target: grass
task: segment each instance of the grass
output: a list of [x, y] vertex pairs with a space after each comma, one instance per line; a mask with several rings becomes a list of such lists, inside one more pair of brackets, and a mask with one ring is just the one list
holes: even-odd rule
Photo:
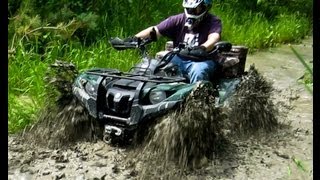
[[310, 176], [312, 171], [310, 171], [310, 169], [307, 164], [306, 161], [303, 161], [293, 156], [292, 155], [290, 165], [287, 166], [287, 174], [288, 179], [309, 179]]
[[239, 17], [239, 14], [230, 12], [229, 13], [223, 12], [218, 11], [217, 14], [224, 14], [221, 17], [223, 23], [223, 27], [222, 38], [235, 44], [243, 45], [247, 46], [250, 50], [265, 48], [278, 45], [282, 43], [292, 42], [296, 42], [302, 40], [300, 39], [309, 34], [310, 30], [310, 24], [306, 18], [302, 18], [297, 15], [299, 14], [283, 15], [278, 16], [275, 20], [271, 21], [267, 20], [262, 14], [253, 13], [249, 12]]
[[307, 172], [305, 165], [302, 163], [302, 161], [294, 157], [292, 159], [294, 163], [295, 163], [298, 168], [299, 169], [304, 172]]
[[36, 100], [29, 98], [31, 96], [26, 96], [20, 95], [22, 96], [17, 96], [12, 93], [10, 93], [8, 99], [10, 103], [9, 104], [9, 111], [8, 115], [9, 121], [8, 120], [9, 133], [13, 133], [19, 130], [24, 128], [27, 125], [33, 122], [37, 113], [38, 109], [38, 107], [42, 106], [38, 103], [42, 103], [38, 100]]
[[313, 92], [313, 71], [311, 67], [297, 51], [291, 46], [290, 47], [293, 52], [297, 57], [298, 60], [302, 63], [305, 68], [305, 72], [301, 81], [305, 86], [306, 89], [312, 96]]
[[[171, 7], [170, 11], [166, 11], [163, 15], [159, 9], [151, 13], [155, 14], [151, 20], [145, 21], [142, 16], [138, 18], [140, 22], [133, 22], [122, 20], [115, 22], [113, 26], [106, 26], [106, 35], [99, 40], [88, 46], [83, 45], [77, 41], [71, 40], [63, 40], [54, 37], [42, 47], [39, 43], [32, 44], [31, 39], [20, 42], [17, 36], [15, 42], [9, 45], [10, 49], [15, 49], [15, 53], [10, 54], [9, 59], [8, 74], [9, 86], [8, 90], [9, 104], [9, 117], [8, 124], [9, 132], [13, 133], [23, 128], [34, 121], [38, 111], [46, 100], [46, 92], [44, 79], [48, 66], [56, 60], [61, 60], [71, 62], [76, 65], [80, 72], [93, 67], [99, 67], [114, 68], [126, 71], [139, 61], [139, 52], [132, 50], [123, 51], [119, 52], [112, 49], [108, 42], [111, 35], [118, 36], [122, 38], [140, 30], [159, 21], [169, 14], [174, 14], [183, 10]], [[271, 21], [266, 19], [262, 14], [249, 12], [236, 12], [229, 9], [225, 9], [214, 7], [211, 11], [220, 17], [223, 23], [223, 29], [222, 40], [226, 40], [238, 45], [244, 45], [250, 48], [251, 50], [264, 48], [287, 42], [297, 41], [310, 33], [311, 25], [307, 18], [298, 14], [282, 15]], [[165, 40], [163, 39], [151, 45], [150, 52], [151, 56], [163, 48]], [[43, 36], [37, 36], [39, 41], [43, 38], [49, 39], [48, 33]], [[103, 20], [108, 23], [109, 18], [106, 16]], [[137, 12], [132, 14], [134, 16], [141, 14]], [[176, 8], [182, 4], [175, 4]], [[52, 32], [51, 36], [58, 35]], [[140, 3], [139, 8], [144, 6]], [[114, 4], [118, 1], [112, 1]], [[9, 39], [10, 44], [13, 41]]]

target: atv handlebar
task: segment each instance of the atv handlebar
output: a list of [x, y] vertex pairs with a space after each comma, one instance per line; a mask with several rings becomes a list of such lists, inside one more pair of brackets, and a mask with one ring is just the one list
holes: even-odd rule
[[[232, 47], [232, 43], [225, 41], [220, 41], [216, 43], [215, 44], [213, 50], [210, 51], [206, 57], [195, 56], [193, 55], [187, 54], [186, 55], [185, 50], [189, 48], [185, 44], [181, 43], [176, 47], [173, 49], [172, 53], [177, 54], [184, 56], [186, 56], [192, 59], [198, 60], [205, 59], [214, 59], [217, 53], [230, 51]], [[118, 38], [120, 37], [112, 38], [111, 38], [110, 42], [113, 48], [118, 49], [116, 50], [136, 49], [140, 49], [143, 55], [147, 54], [146, 53], [146, 45], [152, 43], [150, 42], [156, 41], [156, 37], [154, 36], [150, 36], [150, 38], [140, 39], [138, 37], [136, 41], [134, 41], [126, 42], [125, 40]]]
[[115, 38], [111, 38], [111, 40], [109, 42], [111, 43], [112, 47], [118, 50], [135, 49], [140, 49], [142, 55], [145, 56], [147, 55], [147, 52], [146, 45], [151, 43], [152, 42], [156, 40], [151, 38], [141, 39], [137, 38], [137, 40], [135, 41], [126, 42], [126, 41], [117, 37]]
[[132, 49], [139, 48], [139, 46], [146, 44], [138, 41], [126, 42], [122, 39], [118, 38], [120, 37], [114, 37], [116, 38], [111, 38], [110, 42], [113, 48], [117, 49], [118, 50]]
[[186, 45], [182, 43], [181, 43], [176, 47], [174, 48], [172, 52], [175, 54], [178, 54], [185, 57], [189, 57], [189, 58], [197, 60], [208, 59], [214, 59], [217, 54], [218, 53], [223, 52], [227, 52], [231, 50], [232, 46], [233, 45], [229, 42], [225, 41], [220, 41], [216, 43], [215, 43], [213, 48], [214, 49], [209, 52], [208, 52], [206, 56], [199, 56], [191, 55], [187, 53], [190, 48], [191, 47], [186, 47]]

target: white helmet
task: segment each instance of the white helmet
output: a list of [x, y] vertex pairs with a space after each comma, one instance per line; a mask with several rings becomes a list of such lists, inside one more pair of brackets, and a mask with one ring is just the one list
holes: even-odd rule
[[183, 0], [183, 4], [185, 14], [187, 18], [186, 21], [185, 26], [189, 28], [187, 29], [191, 29], [202, 20], [205, 15], [210, 9], [212, 5], [212, 0]]

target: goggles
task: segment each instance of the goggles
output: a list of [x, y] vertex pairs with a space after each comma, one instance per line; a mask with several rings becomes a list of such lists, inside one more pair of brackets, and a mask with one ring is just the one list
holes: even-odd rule
[[204, 4], [200, 4], [198, 7], [194, 8], [185, 8], [188, 14], [192, 15], [196, 15], [196, 16], [200, 15], [206, 11], [206, 6]]

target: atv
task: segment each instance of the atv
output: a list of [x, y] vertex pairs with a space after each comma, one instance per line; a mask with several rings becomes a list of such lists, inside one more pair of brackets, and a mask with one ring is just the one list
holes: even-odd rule
[[217, 90], [215, 95], [216, 101], [215, 106], [223, 106], [228, 98], [234, 91], [241, 78], [245, 73], [244, 69], [246, 58], [247, 48], [243, 46], [232, 46], [231, 43], [223, 41], [216, 43], [213, 49], [206, 58], [210, 58], [218, 60], [221, 66], [211, 81], [203, 81], [190, 84], [188, 78], [182, 75], [174, 64], [170, 63], [171, 58], [176, 54], [185, 55], [187, 48], [183, 43], [173, 49], [171, 41], [166, 43], [166, 50], [158, 53], [155, 58], [149, 57], [147, 50], [147, 45], [155, 39], [149, 38], [140, 41], [132, 42], [127, 42], [119, 38], [114, 38], [109, 41], [114, 49], [118, 50], [137, 49], [141, 50], [142, 59], [140, 63], [133, 67], [127, 72], [123, 72], [116, 69], [100, 68], [89, 69], [78, 76], [73, 85], [73, 93], [88, 111], [90, 115], [96, 119], [103, 127], [104, 135], [103, 139], [109, 144], [114, 138], [126, 139], [131, 138], [139, 127], [170, 111], [178, 107], [199, 83], [208, 85]]

